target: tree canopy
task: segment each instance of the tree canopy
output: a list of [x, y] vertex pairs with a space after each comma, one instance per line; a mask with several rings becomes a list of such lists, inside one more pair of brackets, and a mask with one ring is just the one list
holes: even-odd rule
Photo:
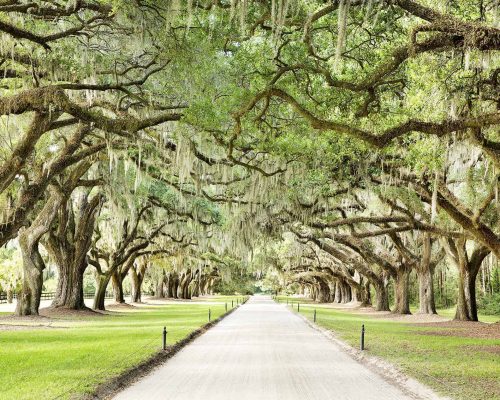
[[22, 251], [22, 279], [8, 267], [0, 277], [11, 277], [4, 290], [19, 286], [18, 315], [38, 314], [46, 263], [58, 266], [58, 285], [54, 306], [83, 309], [83, 275], [93, 269], [96, 278], [95, 309], [104, 309], [104, 297], [111, 281], [117, 302], [123, 302], [123, 280], [129, 275], [134, 299], [138, 302], [145, 273], [156, 283], [155, 295], [189, 297], [230, 286], [229, 282], [265, 278], [275, 291], [294, 286], [320, 301], [359, 301], [369, 305], [373, 288], [378, 311], [390, 309], [389, 286], [394, 286], [394, 312], [409, 313], [409, 282], [412, 271], [418, 276], [420, 312], [435, 313], [434, 273], [443, 263], [457, 267], [457, 319], [477, 321], [476, 278], [482, 267], [492, 276], [500, 251], [498, 190], [500, 162], [500, 35], [499, 4], [482, 0], [294, 0], [94, 0], [48, 1], [0, 0], [0, 245], [9, 248], [0, 257], [13, 260], [13, 247]]

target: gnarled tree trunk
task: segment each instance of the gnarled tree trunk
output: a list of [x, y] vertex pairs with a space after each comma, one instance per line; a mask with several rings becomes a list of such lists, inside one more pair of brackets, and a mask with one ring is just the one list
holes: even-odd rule
[[458, 239], [454, 241], [451, 238], [443, 242], [448, 255], [457, 268], [459, 273], [458, 286], [458, 297], [456, 313], [454, 319], [468, 321], [478, 321], [475, 282], [480, 267], [484, 259], [492, 250], [482, 245], [478, 245], [473, 251], [470, 257], [467, 255], [466, 239]]
[[22, 230], [19, 235], [19, 244], [21, 249], [23, 261], [23, 274], [22, 289], [18, 296], [18, 300], [16, 310], [16, 314], [21, 316], [30, 315], [38, 315], [43, 282], [43, 272], [45, 264], [39, 252], [39, 243], [42, 236], [48, 232], [53, 221], [56, 215], [57, 210], [63, 199], [63, 195], [59, 190], [50, 185], [50, 195], [44, 206], [30, 226]]
[[[88, 265], [87, 254], [90, 248], [96, 214], [102, 199], [101, 195], [95, 196], [89, 203], [87, 195], [79, 197], [78, 205], [74, 211], [70, 198], [63, 203], [58, 213], [58, 225], [51, 230], [44, 244], [51, 258], [57, 265], [59, 272], [58, 283], [55, 297], [52, 306], [77, 310], [86, 309], [83, 290], [83, 275]], [[76, 219], [75, 212], [79, 212]]]
[[20, 316], [33, 315], [38, 315], [43, 283], [43, 271], [45, 265], [38, 249], [38, 241], [34, 242], [22, 231], [19, 237], [19, 242], [22, 254], [23, 264], [23, 273], [22, 288], [17, 300], [16, 314]]

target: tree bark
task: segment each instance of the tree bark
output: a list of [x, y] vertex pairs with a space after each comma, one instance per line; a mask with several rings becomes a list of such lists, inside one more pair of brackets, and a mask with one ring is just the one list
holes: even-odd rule
[[44, 206], [30, 226], [22, 230], [19, 235], [19, 244], [21, 249], [23, 261], [23, 273], [22, 288], [19, 294], [16, 309], [16, 314], [20, 316], [33, 315], [38, 315], [39, 306], [43, 283], [43, 272], [45, 264], [39, 252], [39, 243], [42, 236], [48, 232], [58, 209], [63, 199], [62, 193], [54, 187], [50, 186], [50, 195]]
[[337, 279], [335, 286], [335, 293], [334, 302], [337, 303], [341, 303], [342, 299], [342, 293], [340, 287], [340, 283]]
[[125, 303], [124, 295], [123, 290], [123, 281], [119, 270], [118, 270], [113, 273], [111, 277], [115, 302], [121, 304]]
[[341, 286], [342, 298], [342, 303], [347, 303], [351, 301], [351, 293], [350, 286], [345, 283], [346, 282], [341, 282]]
[[89, 202], [86, 194], [79, 198], [76, 209], [73, 208], [71, 198], [63, 203], [58, 213], [58, 226], [51, 230], [44, 244], [51, 258], [55, 263], [59, 271], [58, 283], [55, 297], [52, 306], [78, 310], [86, 309], [83, 290], [83, 276], [88, 266], [87, 255], [90, 248], [95, 219], [102, 197], [98, 194]]
[[99, 274], [97, 280], [97, 288], [94, 299], [93, 309], [98, 310], [105, 311], [105, 300], [107, 287], [109, 283], [111, 276], [106, 273], [102, 274]]
[[34, 315], [38, 316], [43, 283], [43, 271], [45, 265], [38, 249], [38, 241], [33, 243], [22, 231], [19, 237], [19, 242], [22, 254], [23, 264], [23, 272], [22, 289], [18, 299], [16, 310], [16, 314], [20, 316]]
[[367, 307], [371, 305], [370, 283], [371, 282], [367, 282], [364, 284], [362, 284], [362, 288], [359, 292], [359, 301], [361, 302], [360, 306], [363, 307]]
[[83, 274], [88, 264], [82, 259], [81, 263], [64, 262], [58, 264], [59, 270], [59, 274], [58, 283], [56, 291], [56, 295], [52, 304], [53, 307], [62, 307], [75, 310], [82, 310], [87, 308], [84, 303], [83, 282]]
[[325, 303], [330, 301], [330, 292], [328, 284], [321, 279], [317, 279], [317, 285], [318, 295], [317, 300], [321, 303]]
[[431, 236], [428, 232], [424, 237], [422, 248], [421, 260], [416, 269], [418, 277], [419, 287], [419, 313], [424, 314], [437, 314], [435, 305], [433, 281], [435, 265], [431, 261], [431, 255], [432, 245]]
[[166, 288], [168, 282], [166, 281], [167, 277], [164, 270], [163, 269], [160, 271], [160, 275], [156, 276], [155, 287], [155, 297], [158, 298], [165, 298], [165, 286]]
[[433, 272], [430, 268], [425, 270], [417, 270], [418, 277], [419, 283], [419, 313], [426, 314], [437, 314], [435, 303], [434, 295], [433, 280]]
[[394, 287], [395, 291], [395, 307], [392, 313], [403, 314], [411, 314], [409, 306], [409, 278], [411, 269], [401, 265], [396, 274]]
[[448, 255], [457, 268], [459, 273], [458, 280], [458, 292], [457, 307], [454, 319], [466, 321], [478, 321], [475, 283], [479, 269], [484, 259], [492, 250], [483, 245], [478, 245], [473, 251], [470, 257], [467, 255], [466, 239], [458, 239], [455, 241], [449, 239], [443, 242]]
[[178, 288], [178, 298], [185, 299], [190, 299], [191, 297], [189, 291], [189, 284], [191, 280], [192, 275], [191, 270], [188, 269], [188, 270], [184, 272], [181, 276]]
[[148, 263], [144, 260], [140, 260], [137, 267], [133, 265], [130, 269], [129, 273], [131, 284], [131, 296], [132, 302], [137, 303], [142, 303], [142, 285], [145, 275], [146, 270]]
[[375, 284], [374, 285], [376, 297], [376, 308], [375, 306], [376, 311], [390, 311], [389, 300], [388, 292], [387, 290], [387, 286], [384, 282], [380, 282]]
[[166, 274], [166, 297], [171, 298], [176, 298], [177, 296], [177, 292], [176, 281], [178, 278], [178, 276], [176, 272], [171, 271]]

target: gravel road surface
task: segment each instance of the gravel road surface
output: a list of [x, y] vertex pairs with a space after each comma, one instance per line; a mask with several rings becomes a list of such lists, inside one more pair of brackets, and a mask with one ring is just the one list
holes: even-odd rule
[[334, 343], [283, 306], [264, 296], [252, 296], [248, 302], [182, 350], [165, 364], [114, 397], [115, 400], [263, 400], [404, 400], [412, 399], [398, 388], [350, 357]]

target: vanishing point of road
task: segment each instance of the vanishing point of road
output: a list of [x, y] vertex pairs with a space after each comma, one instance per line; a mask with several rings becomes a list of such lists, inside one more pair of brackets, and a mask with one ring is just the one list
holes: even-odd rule
[[400, 389], [352, 358], [334, 342], [283, 306], [264, 296], [252, 296], [248, 302], [190, 344], [160, 367], [116, 396], [115, 400], [282, 400], [405, 400], [414, 399]]

